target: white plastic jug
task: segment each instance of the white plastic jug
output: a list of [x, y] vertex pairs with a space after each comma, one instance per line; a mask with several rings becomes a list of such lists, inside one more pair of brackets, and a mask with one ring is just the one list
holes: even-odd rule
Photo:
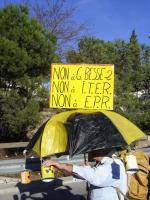
[[134, 173], [138, 171], [138, 166], [137, 161], [135, 156], [131, 154], [127, 155], [126, 154], [125, 160], [126, 166], [126, 170], [127, 172], [131, 172]]

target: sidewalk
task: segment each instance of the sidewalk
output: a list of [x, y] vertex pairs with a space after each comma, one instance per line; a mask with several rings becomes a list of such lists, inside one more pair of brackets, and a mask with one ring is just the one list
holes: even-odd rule
[[59, 200], [63, 199], [68, 200], [86, 200], [87, 193], [86, 188], [86, 183], [83, 181], [77, 182], [73, 182], [73, 181], [72, 177], [66, 177], [62, 179], [55, 179], [54, 181], [48, 182], [44, 182], [41, 180], [37, 180], [33, 181], [29, 184], [22, 184], [16, 180], [16, 183], [14, 179], [10, 180], [9, 178], [10, 183], [6, 183], [0, 184], [0, 200], [28, 200], [35, 200], [39, 199], [46, 200], [50, 199], [53, 200]]
[[[65, 186], [78, 182], [74, 182], [72, 177], [70, 176], [68, 177], [64, 177], [60, 179], [55, 179], [49, 182], [45, 182], [41, 180], [35, 180], [30, 182], [32, 183], [26, 184], [21, 184], [20, 179], [14, 178], [0, 177], [0, 195], [2, 195], [8, 193], [20, 193], [24, 192], [28, 190], [34, 190], [38, 188], [36, 187], [40, 185], [40, 189], [46, 189], [50, 187], [58, 187]], [[80, 180], [79, 182], [81, 182]]]

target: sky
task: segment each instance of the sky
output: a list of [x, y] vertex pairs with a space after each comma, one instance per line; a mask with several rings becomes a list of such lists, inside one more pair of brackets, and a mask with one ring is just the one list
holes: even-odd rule
[[92, 27], [93, 31], [96, 36], [97, 37], [108, 41], [112, 41], [119, 38], [128, 41], [131, 35], [133, 29], [135, 29], [139, 42], [142, 43], [150, 44], [150, 38], [149, 40], [148, 36], [150, 33], [150, 0], [80, 0], [79, 2], [78, 0], [79, 8], [77, 19], [80, 20], [87, 19], [89, 23]]
[[[84, 23], [88, 24], [89, 30], [87, 33], [97, 38], [102, 39], [106, 41], [113, 41], [116, 39], [122, 39], [128, 41], [131, 35], [133, 28], [136, 32], [137, 36], [139, 42], [145, 44], [150, 45], [150, 39], [147, 37], [150, 33], [150, 0], [66, 0], [66, 7], [74, 6], [78, 8], [74, 17], [74, 21], [77, 23]], [[2, 7], [8, 0], [0, 0], [0, 6]], [[16, 3], [22, 2], [22, 0], [9, 0]], [[36, 0], [43, 5], [45, 0]], [[34, 0], [28, 0], [30, 2], [34, 4], [35, 0]]]

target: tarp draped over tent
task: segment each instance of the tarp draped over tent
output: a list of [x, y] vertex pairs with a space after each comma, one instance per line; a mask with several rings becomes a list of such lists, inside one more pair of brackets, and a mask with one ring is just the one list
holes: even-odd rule
[[116, 147], [127, 146], [127, 142], [125, 141], [123, 137], [118, 130], [110, 120], [105, 115], [101, 113], [96, 113], [98, 114], [84, 115], [78, 115], [69, 121], [68, 125], [70, 136], [70, 142], [69, 153], [71, 156], [75, 154], [80, 154], [85, 152], [89, 152], [93, 150], [100, 149], [111, 148]]
[[110, 111], [80, 110], [71, 110], [73, 111], [68, 111], [57, 114], [52, 117], [46, 124], [37, 140], [31, 145], [29, 144], [30, 148], [32, 148], [36, 153], [42, 157], [56, 154], [66, 152], [72, 156], [76, 154], [85, 153], [97, 149], [102, 149], [112, 147], [117, 147], [129, 145], [133, 142], [143, 137], [144, 133], [140, 129], [127, 119], [116, 112]]

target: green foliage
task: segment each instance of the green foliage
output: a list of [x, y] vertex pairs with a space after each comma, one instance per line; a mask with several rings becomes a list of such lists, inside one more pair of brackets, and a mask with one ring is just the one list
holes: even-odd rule
[[1, 128], [1, 139], [4, 141], [6, 141], [10, 139], [12, 140], [17, 139], [15, 138], [21, 139], [25, 138], [25, 135], [28, 129], [34, 125], [38, 120], [38, 116], [37, 114], [39, 110], [39, 108], [38, 101], [37, 103], [34, 99], [30, 99], [27, 104], [22, 97], [14, 90], [13, 89], [7, 94], [5, 96], [3, 92], [1, 95]]
[[[19, 47], [16, 51], [20, 49], [23, 53], [27, 53], [28, 61], [26, 72], [29, 76], [35, 77], [41, 75], [47, 75], [51, 61], [54, 56], [53, 51], [54, 53], [54, 45], [56, 41], [54, 36], [48, 32], [42, 29], [41, 25], [34, 19], [30, 19], [28, 15], [28, 10], [27, 8], [22, 6], [18, 7], [12, 5], [0, 10], [0, 23], [1, 31], [0, 35], [5, 38], [9, 41], [13, 41], [15, 44], [14, 48]], [[19, 57], [16, 61], [20, 60]], [[11, 47], [13, 47], [13, 44], [11, 44]], [[16, 53], [18, 52], [13, 52]]]
[[129, 42], [125, 42], [124, 40], [117, 40], [113, 42], [107, 42], [94, 38], [84, 38], [79, 41], [78, 46], [78, 51], [72, 50], [68, 52], [67, 61], [74, 63], [102, 63], [104, 64], [109, 63], [115, 65], [115, 85], [114, 106], [114, 110], [120, 113], [129, 119], [140, 127], [145, 133], [150, 134], [150, 72], [150, 46], [140, 45], [138, 42], [137, 37], [135, 31], [133, 31]]
[[114, 43], [115, 54], [114, 58], [115, 70], [116, 75], [118, 75], [114, 78], [119, 80], [117, 81], [116, 79], [117, 84], [116, 85], [116, 94], [121, 94], [123, 90], [124, 91], [129, 92], [132, 90], [132, 84], [130, 84], [132, 77], [130, 71], [131, 73], [131, 66], [130, 53], [129, 46], [125, 41], [121, 40], [116, 40]]
[[11, 5], [0, 10], [0, 25], [1, 29], [0, 34], [0, 52], [1, 74], [0, 90], [1, 100], [1, 123], [0, 128], [1, 134], [0, 136], [2, 140], [17, 139], [24, 138], [28, 129], [34, 126], [38, 119], [38, 113], [39, 109], [44, 105], [45, 98], [43, 102], [42, 96], [46, 93], [39, 93], [39, 91], [43, 91], [45, 90], [42, 83], [44, 77], [49, 77], [49, 73], [50, 63], [58, 57], [55, 54], [55, 48], [56, 40], [54, 36], [50, 33], [43, 29], [42, 27], [36, 20], [29, 17], [28, 8], [25, 6], [19, 6]]
[[99, 63], [105, 63], [109, 60], [111, 64], [113, 61], [114, 53], [114, 49], [112, 43], [108, 42], [105, 42], [102, 40], [97, 39], [92, 37], [90, 38], [85, 37], [79, 41], [78, 48], [79, 46], [79, 51], [77, 52], [73, 51], [69, 51], [68, 53], [67, 60], [70, 62], [77, 63], [94, 63], [92, 64]]
[[137, 37], [135, 31], [136, 30], [133, 30], [130, 38], [129, 47], [130, 52], [131, 66], [133, 72], [137, 71], [138, 69], [139, 71], [140, 63], [140, 45], [138, 44]]

